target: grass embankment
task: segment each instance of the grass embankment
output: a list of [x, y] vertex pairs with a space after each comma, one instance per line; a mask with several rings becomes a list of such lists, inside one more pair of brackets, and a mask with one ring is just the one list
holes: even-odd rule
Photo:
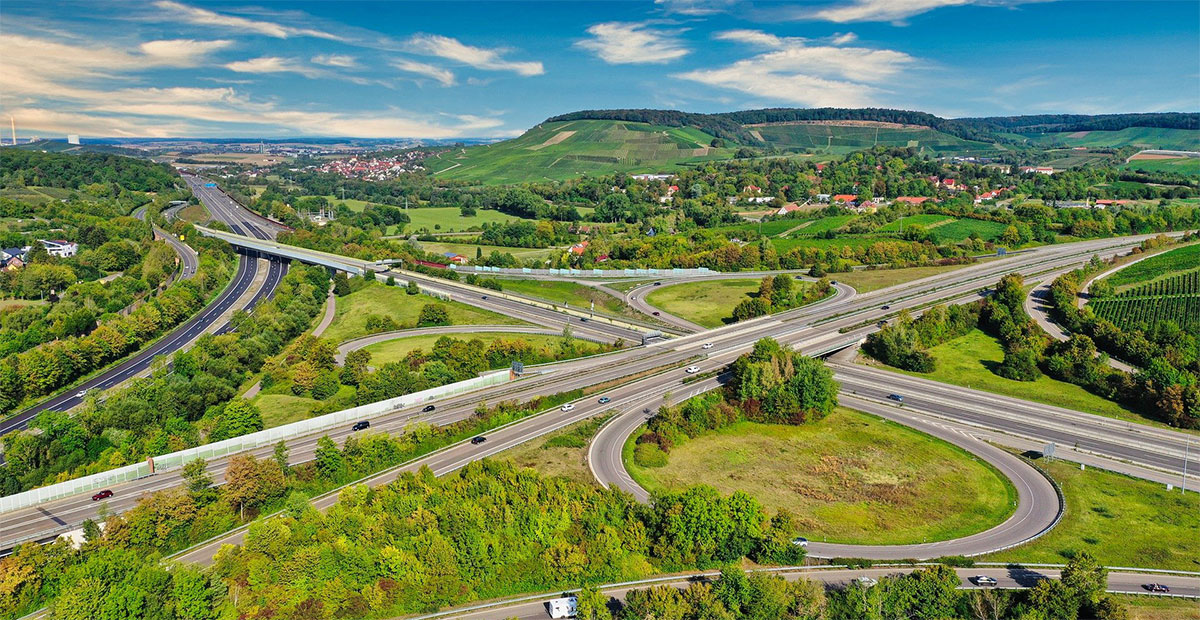
[[691, 440], [673, 448], [664, 468], [642, 468], [633, 463], [631, 448], [626, 450], [625, 463], [632, 477], [648, 490], [679, 488], [702, 482], [727, 493], [740, 490], [750, 493], [770, 510], [787, 509], [796, 514], [804, 529], [796, 533], [812, 540], [867, 544], [902, 544], [951, 539], [982, 531], [998, 524], [1011, 515], [1016, 505], [1016, 491], [998, 471], [961, 449], [901, 425], [841, 407], [823, 421], [799, 426], [767, 425], [743, 422]]
[[207, 222], [211, 219], [211, 215], [203, 204], [187, 205], [177, 213], [178, 219], [194, 223], [202, 224]]
[[1129, 607], [1129, 620], [1200, 620], [1200, 603], [1193, 599], [1165, 598], [1160, 596], [1119, 595], [1115, 597]]
[[545, 476], [557, 476], [566, 478], [579, 483], [596, 484], [595, 478], [592, 474], [587, 461], [588, 446], [600, 427], [613, 415], [607, 413], [600, 416], [575, 423], [548, 435], [541, 439], [516, 446], [498, 454], [494, 459], [511, 463], [516, 466], [533, 469]]
[[653, 306], [665, 312], [709, 328], [718, 327], [732, 321], [731, 317], [733, 309], [750, 293], [759, 290], [760, 281], [756, 279], [726, 279], [670, 284], [666, 283], [646, 295], [646, 301]]
[[1044, 375], [1031, 382], [1015, 381], [994, 374], [991, 369], [998, 366], [1004, 358], [1003, 348], [998, 340], [980, 330], [973, 330], [965, 335], [927, 350], [936, 359], [936, 371], [927, 374], [905, 371], [873, 362], [888, 370], [918, 377], [1074, 410], [1164, 428], [1169, 427], [1088, 391], [1080, 386], [1056, 380]]
[[[497, 340], [521, 340], [533, 347], [543, 350], [549, 356], [553, 355], [563, 340], [562, 336], [499, 332], [488, 332], [472, 333], [466, 328], [463, 333], [422, 335], [396, 339], [367, 346], [366, 350], [371, 353], [371, 365], [377, 367], [383, 364], [399, 361], [412, 351], [419, 349], [431, 351], [437, 340], [443, 337], [448, 337], [460, 340], [480, 340], [486, 348]], [[602, 348], [598, 344], [575, 338], [575, 347], [584, 357], [598, 352]]]
[[939, 275], [960, 269], [970, 265], [966, 264], [955, 265], [914, 267], [897, 269], [874, 269], [858, 270], [846, 273], [837, 273], [829, 274], [830, 279], [839, 282], [852, 286], [859, 293], [864, 293], [931, 276]]
[[981, 558], [991, 561], [1038, 563], [1062, 563], [1077, 552], [1088, 551], [1106, 565], [1200, 571], [1200, 495], [1189, 492], [1186, 496], [1178, 490], [1168, 492], [1163, 485], [1097, 469], [1080, 470], [1076, 464], [1060, 461], [1039, 463], [1061, 486], [1067, 506], [1065, 515], [1057, 527], [1042, 537], [1026, 545]]
[[[323, 402], [307, 396], [298, 396], [288, 393], [265, 393], [261, 392], [251, 401], [259, 408], [262, 413], [265, 428], [270, 428], [309, 418], [312, 410]], [[326, 401], [351, 402], [354, 394], [354, 388], [347, 386], [341, 386], [337, 394], [331, 397]]]
[[[530, 248], [488, 245], [469, 243], [456, 243], [452, 241], [439, 242], [419, 241], [419, 245], [423, 250], [440, 255], [447, 252], [451, 252], [465, 256], [470, 260], [476, 260], [477, 250], [482, 250], [483, 256], [489, 256], [493, 251], [503, 254], [510, 254], [522, 261], [531, 259], [542, 260], [555, 253], [564, 251], [557, 248]], [[445, 239], [454, 240], [453, 236]]]
[[644, 315], [627, 306], [621, 299], [590, 286], [567, 281], [516, 279], [500, 279], [503, 289], [519, 295], [526, 295], [570, 306], [577, 309], [588, 310], [594, 302], [596, 311], [620, 317], [644, 319]]
[[372, 284], [348, 295], [336, 299], [335, 318], [323, 335], [325, 339], [338, 343], [368, 334], [366, 327], [367, 316], [372, 314], [390, 317], [403, 327], [415, 327], [421, 308], [427, 304], [439, 304], [445, 307], [453, 325], [484, 324], [525, 324], [517, 319], [457, 302], [440, 300], [426, 295], [408, 295], [403, 287], [388, 287], [381, 284]]

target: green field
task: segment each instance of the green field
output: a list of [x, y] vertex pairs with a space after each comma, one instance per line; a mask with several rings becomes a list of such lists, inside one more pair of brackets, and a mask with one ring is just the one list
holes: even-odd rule
[[1079, 146], [1096, 147], [1116, 147], [1133, 146], [1145, 149], [1200, 150], [1200, 131], [1195, 130], [1139, 127], [1132, 127], [1116, 131], [1098, 131], [1010, 134], [1009, 137], [1028, 140], [1034, 144], [1044, 146], [1060, 145], [1071, 147]]
[[1066, 512], [1061, 522], [1044, 536], [1028, 544], [982, 558], [991, 561], [1038, 563], [1061, 563], [1077, 552], [1087, 551], [1095, 555], [1104, 565], [1200, 571], [1200, 496], [1192, 492], [1184, 496], [1179, 490], [1168, 492], [1163, 485], [1097, 469], [1080, 470], [1078, 465], [1060, 461], [1038, 462], [1060, 484], [1066, 503]]
[[1007, 227], [1004, 223], [964, 218], [938, 226], [934, 230], [941, 241], [947, 241], [958, 242], [967, 239], [972, 233], [976, 233], [978, 237], [986, 241], [998, 239]]
[[476, 215], [466, 217], [462, 216], [458, 207], [424, 207], [406, 210], [411, 222], [405, 227], [405, 232], [415, 232], [423, 230], [444, 232], [463, 231], [475, 227], [480, 227], [484, 224], [503, 223], [524, 219], [492, 210], [477, 209]]
[[[252, 401], [258, 407], [262, 413], [265, 428], [270, 428], [309, 418], [310, 411], [323, 402], [307, 396], [298, 396], [288, 393], [267, 393], [259, 392]], [[354, 388], [347, 386], [341, 386], [338, 393], [332, 399], [350, 400], [354, 393]]]
[[0, 197], [8, 198], [14, 200], [31, 204], [40, 204], [55, 201], [68, 200], [73, 194], [76, 199], [94, 203], [97, 199], [92, 195], [80, 190], [76, 190], [52, 187], [32, 186], [0, 187]]
[[[898, 240], [896, 236], [872, 235], [844, 235], [831, 239], [826, 239], [806, 237], [798, 237], [794, 235], [790, 238], [774, 238], [770, 239], [772, 246], [781, 254], [798, 247], [808, 247], [824, 249], [839, 247], [868, 247], [879, 242], [894, 242]], [[804, 232], [804, 228], [797, 232]]]
[[1179, 157], [1181, 158], [1147, 159], [1133, 160], [1119, 167], [1124, 170], [1143, 171], [1152, 173], [1159, 172], [1172, 173], [1195, 176], [1200, 176], [1200, 158], [1190, 157]]
[[633, 478], [647, 490], [676, 489], [699, 483], [712, 485], [723, 493], [746, 491], [771, 511], [789, 509], [804, 529], [795, 533], [819, 541], [868, 544], [904, 544], [951, 539], [982, 531], [1001, 523], [1016, 507], [1016, 490], [995, 469], [961, 449], [901, 425], [842, 407], [822, 421], [798, 426], [770, 425], [743, 422], [688, 440], [672, 449], [664, 468], [642, 468], [633, 463], [630, 449], [624, 462]]
[[837, 216], [831, 216], [818, 219], [792, 232], [790, 236], [795, 238], [815, 236], [821, 233], [840, 229], [847, 225], [858, 217], [857, 215], [841, 215]]
[[1187, 246], [1173, 249], [1142, 260], [1123, 269], [1104, 279], [1119, 293], [1130, 286], [1148, 283], [1160, 278], [1200, 267], [1200, 244], [1192, 244]]
[[512, 463], [517, 466], [536, 470], [544, 476], [554, 476], [563, 477], [582, 484], [598, 484], [587, 462], [588, 445], [602, 424], [612, 417], [609, 413], [575, 423], [538, 439], [515, 446], [504, 451], [491, 458]]
[[954, 217], [938, 214], [920, 214], [906, 217], [904, 217], [888, 223], [876, 230], [880, 232], [900, 232], [905, 228], [917, 225], [927, 228], [936, 228], [949, 223], [955, 221]]
[[649, 304], [667, 313], [709, 328], [718, 327], [732, 321], [731, 316], [733, 310], [749, 293], [759, 291], [760, 279], [722, 279], [675, 284], [665, 284], [661, 287], [657, 287], [644, 298]]
[[726, 159], [732, 156], [734, 149], [709, 147], [713, 137], [691, 127], [660, 127], [634, 122], [593, 120], [579, 120], [540, 124], [517, 138], [487, 145], [467, 147], [442, 153], [425, 161], [425, 167], [441, 178], [497, 184], [566, 179], [588, 174], [608, 174], [614, 172], [667, 172], [682, 163]]
[[439, 300], [425, 295], [408, 295], [402, 287], [387, 287], [381, 284], [371, 284], [346, 296], [336, 298], [335, 318], [322, 337], [336, 343], [369, 334], [366, 325], [367, 316], [372, 314], [392, 317], [403, 328], [414, 327], [421, 309], [426, 304], [434, 303], [446, 306], [452, 324], [458, 325], [479, 324], [524, 324], [516, 319], [456, 302]]
[[1127, 328], [1142, 324], [1149, 325], [1163, 321], [1173, 321], [1186, 332], [1200, 333], [1200, 270], [1195, 270], [1128, 289], [1116, 297], [1093, 299], [1088, 304], [1099, 317], [1109, 320], [1118, 327]]
[[963, 268], [969, 264], [959, 265], [914, 267], [897, 269], [871, 269], [857, 270], [847, 273], [830, 274], [830, 278], [836, 281], [850, 285], [859, 293], [863, 293]]
[[556, 248], [529, 248], [487, 245], [468, 243], [458, 243], [451, 241], [418, 241], [419, 245], [423, 250], [437, 254], [442, 254], [446, 252], [452, 252], [464, 255], [473, 261], [476, 257], [479, 248], [485, 257], [495, 251], [512, 254], [516, 258], [523, 261], [530, 259], [544, 260], [553, 253], [564, 251]]
[[[551, 357], [563, 338], [559, 336], [505, 332], [483, 332], [473, 333], [466, 329], [463, 333], [447, 334], [433, 334], [400, 338], [370, 345], [364, 349], [371, 353], [371, 365], [376, 366], [401, 360], [412, 351], [421, 349], [427, 352], [432, 350], [436, 341], [445, 336], [460, 340], [480, 340], [486, 347], [498, 340], [520, 340], [544, 351]], [[596, 343], [577, 339], [576, 346], [585, 356], [598, 352], [600, 348]]]
[[596, 311], [622, 317], [645, 319], [645, 316], [629, 307], [621, 299], [590, 286], [567, 281], [516, 279], [500, 279], [504, 290], [553, 302], [569, 305], [574, 308], [586, 310], [594, 305]]
[[840, 155], [877, 146], [916, 147], [925, 152], [937, 155], [994, 154], [1004, 149], [993, 144], [963, 140], [954, 136], [928, 128], [902, 128], [822, 124], [770, 124], [750, 127], [770, 145], [784, 149], [802, 149], [812, 152], [836, 154]]
[[1103, 416], [1166, 428], [1164, 424], [1147, 418], [1118, 404], [1091, 393], [1079, 386], [1055, 380], [1044, 375], [1032, 382], [1011, 380], [995, 374], [990, 370], [1003, 360], [1003, 349], [998, 340], [979, 330], [973, 330], [966, 335], [929, 349], [929, 353], [936, 359], [936, 371], [927, 374], [903, 371], [887, 366], [880, 366], [892, 371], [942, 382]]

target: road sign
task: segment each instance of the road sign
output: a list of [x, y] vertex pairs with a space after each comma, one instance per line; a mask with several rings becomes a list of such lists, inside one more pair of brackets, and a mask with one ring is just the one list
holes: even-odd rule
[[1056, 447], [1054, 443], [1048, 443], [1044, 448], [1042, 452], [1042, 457], [1049, 459], [1053, 458], [1055, 454], [1055, 447]]
[[513, 361], [512, 364], [511, 369], [514, 374], [518, 376], [522, 375], [523, 371], [523, 363], [520, 361]]

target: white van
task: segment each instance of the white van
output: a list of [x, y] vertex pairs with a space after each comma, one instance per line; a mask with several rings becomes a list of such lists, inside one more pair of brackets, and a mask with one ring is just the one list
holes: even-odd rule
[[577, 610], [577, 596], [568, 596], [563, 598], [553, 599], [547, 602], [547, 607], [551, 618], [571, 618], [576, 616]]

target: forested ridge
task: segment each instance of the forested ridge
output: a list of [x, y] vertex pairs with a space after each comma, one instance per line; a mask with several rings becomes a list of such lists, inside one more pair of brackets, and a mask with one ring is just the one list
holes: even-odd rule
[[0, 151], [0, 187], [29, 186], [42, 186], [77, 189], [96, 183], [113, 184], [127, 191], [157, 192], [168, 190], [175, 186], [178, 176], [169, 166], [142, 159], [109, 154], [93, 153], [68, 154], [31, 151], [20, 149], [7, 148]]

